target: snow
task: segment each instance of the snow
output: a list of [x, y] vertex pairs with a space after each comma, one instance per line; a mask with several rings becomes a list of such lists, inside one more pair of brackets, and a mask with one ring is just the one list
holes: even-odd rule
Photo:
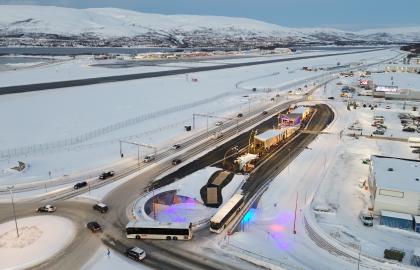
[[0, 72], [0, 87], [8, 86], [28, 84], [49, 82], [67, 80], [85, 79], [87, 78], [130, 74], [151, 72], [156, 71], [173, 70], [182, 68], [183, 67], [165, 66], [153, 66], [147, 65], [143, 66], [120, 68], [110, 68], [99, 66], [92, 66], [96, 64], [112, 63], [116, 61], [95, 60], [90, 56], [78, 56], [73, 59], [65, 59], [61, 61], [56, 61], [48, 62], [43, 65], [36, 68], [30, 68], [6, 71]]
[[229, 36], [251, 36], [255, 35], [265, 37], [300, 38], [306, 40], [316, 40], [317, 35], [321, 37], [326, 35], [349, 39], [369, 39], [380, 38], [385, 34], [397, 40], [414, 41], [418, 40], [420, 31], [419, 27], [415, 27], [368, 30], [356, 32], [345, 31], [329, 28], [290, 28], [251, 19], [216, 16], [168, 15], [150, 14], [113, 8], [76, 9], [50, 6], [1, 5], [0, 10], [3, 15], [0, 19], [0, 25], [10, 33], [20, 32], [29, 33], [43, 33], [65, 35], [76, 35], [87, 34], [99, 36], [106, 38], [115, 37], [131, 37], [153, 33], [164, 35], [172, 34], [175, 39], [182, 40], [184, 32], [191, 33], [197, 31]]
[[[405, 250], [408, 255], [418, 243], [420, 234], [377, 226], [377, 220], [372, 228], [363, 226], [358, 217], [360, 211], [369, 207], [369, 191], [360, 188], [360, 184], [368, 178], [369, 167], [361, 162], [372, 155], [383, 155], [414, 159], [416, 155], [412, 154], [407, 142], [371, 139], [362, 137], [358, 139], [346, 136], [340, 136], [340, 132], [356, 120], [362, 121], [371, 121], [371, 114], [360, 113], [363, 109], [347, 111], [345, 103], [339, 100], [331, 101], [325, 98], [329, 96], [338, 96], [341, 88], [332, 81], [325, 90], [319, 90], [314, 95], [314, 103], [318, 97], [331, 106], [336, 114], [336, 118], [326, 130], [327, 134], [320, 134], [310, 145], [311, 151], [305, 150], [284, 170], [272, 181], [268, 189], [259, 200], [257, 208], [250, 210], [252, 218], [248, 221], [241, 224], [240, 231], [222, 241], [227, 250], [234, 250], [233, 254], [240, 253], [251, 261], [262, 261], [285, 268], [324, 269], [351, 269], [357, 266], [357, 260], [351, 261], [339, 256], [333, 256], [329, 253], [334, 248], [326, 246], [327, 244], [357, 258], [359, 246], [361, 246], [361, 269], [379, 266], [384, 269], [406, 269], [410, 256], [404, 258], [403, 264], [381, 264], [384, 248], [396, 247]], [[319, 247], [309, 236], [314, 232], [326, 242]], [[297, 234], [293, 233], [295, 201], [297, 204], [296, 228]], [[326, 212], [312, 212], [316, 205], [322, 205]], [[305, 218], [313, 231], [308, 233], [305, 223]], [[386, 122], [390, 118], [385, 116]]]
[[[420, 181], [416, 181], [420, 179], [420, 162], [416, 160], [405, 160], [391, 157], [371, 156], [371, 162], [373, 170], [372, 171], [375, 176], [376, 185], [378, 188], [385, 189], [405, 191], [416, 192], [420, 192]], [[393, 169], [392, 171], [389, 171], [389, 167]]]
[[413, 220], [413, 216], [408, 214], [400, 213], [391, 211], [381, 210], [381, 216], [387, 217], [391, 217], [394, 218], [407, 220], [411, 221]]
[[[173, 221], [184, 222], [192, 222], [199, 225], [205, 220], [207, 220], [218, 211], [217, 209], [205, 206], [201, 198], [200, 189], [205, 185], [212, 174], [221, 169], [214, 167], [206, 167], [187, 176], [171, 184], [158, 189], [144, 195], [135, 202], [133, 208], [133, 213], [136, 219], [141, 220], [153, 220], [144, 212], [144, 205], [150, 198], [166, 191], [176, 190], [176, 195], [192, 198], [186, 203], [175, 204], [168, 206], [158, 205], [156, 213], [156, 220], [163, 222], [169, 222]], [[228, 185], [225, 186], [222, 190], [223, 206], [243, 184], [246, 176], [236, 174]]]
[[15, 225], [14, 221], [10, 221], [0, 224], [0, 269], [26, 269], [36, 265], [52, 257], [71, 242], [75, 235], [75, 228], [73, 223], [66, 218], [54, 216], [35, 216], [18, 219], [17, 221], [19, 230], [19, 238], [16, 237]]
[[117, 252], [113, 252], [112, 249], [109, 257], [107, 254], [107, 249], [105, 246], [101, 246], [96, 253], [82, 268], [82, 270], [112, 270], [117, 269], [132, 270], [141, 269], [146, 270], [150, 270], [150, 268], [140, 262], [133, 261], [121, 255]]
[[[166, 147], [190, 135], [184, 131], [184, 125], [191, 124], [193, 113], [210, 112], [223, 117], [235, 117], [239, 111], [246, 113], [251, 105], [251, 110], [257, 110], [259, 106], [269, 103], [272, 95], [288, 90], [286, 87], [270, 93], [252, 92], [234, 87], [240, 81], [277, 72], [276, 80], [266, 84], [266, 87], [284, 85], [313, 76], [311, 72], [301, 73], [289, 73], [286, 68], [297, 69], [307, 64], [344, 63], [364, 59], [368, 62], [383, 58], [388, 54], [396, 54], [389, 51], [380, 51], [367, 53], [303, 60], [207, 72], [194, 73], [194, 77], [199, 78], [197, 83], [187, 81], [184, 75], [70, 88], [15, 95], [0, 96], [0, 120], [3, 126], [0, 136], [0, 152], [13, 152], [15, 147], [24, 151], [25, 155], [7, 158], [0, 161], [0, 183], [4, 185], [8, 184], [33, 182], [48, 179], [48, 172], [51, 171], [51, 179], [61, 178], [65, 175], [76, 175], [81, 171], [90, 170], [93, 177], [98, 171], [93, 168], [101, 168], [119, 161], [119, 139], [135, 141], [162, 147]], [[135, 159], [137, 155], [137, 148], [123, 145], [124, 161]], [[18, 173], [9, 170], [19, 160], [31, 165], [24, 172]], [[206, 126], [205, 118], [196, 119], [198, 132]], [[32, 73], [21, 75], [29, 79], [40, 76], [35, 68]], [[131, 119], [141, 119], [135, 124], [126, 125]], [[80, 65], [69, 65], [70, 70], [78, 70]], [[150, 154], [142, 149], [141, 156]], [[21, 119], [21, 124], [17, 125], [15, 119]], [[214, 123], [218, 119], [210, 119], [209, 124]]]

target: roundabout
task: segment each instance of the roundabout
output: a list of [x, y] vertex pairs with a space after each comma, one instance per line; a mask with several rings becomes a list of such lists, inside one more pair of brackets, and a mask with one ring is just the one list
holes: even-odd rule
[[66, 218], [54, 216], [47, 216], [35, 216], [22, 218], [17, 220], [19, 234], [18, 238], [15, 225], [14, 220], [0, 224], [0, 269], [25, 269], [39, 264], [47, 260], [55, 255], [71, 243], [75, 236], [75, 227], [72, 221]]

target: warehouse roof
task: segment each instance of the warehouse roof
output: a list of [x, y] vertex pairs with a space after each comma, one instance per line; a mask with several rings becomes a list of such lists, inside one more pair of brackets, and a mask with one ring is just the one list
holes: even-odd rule
[[291, 112], [291, 113], [296, 114], [301, 114], [305, 113], [308, 109], [309, 108], [305, 107], [299, 106], [301, 107], [298, 107]]
[[379, 188], [403, 191], [420, 192], [420, 161], [416, 160], [391, 157], [379, 156], [373, 155], [371, 158], [372, 169], [372, 173], [374, 174], [376, 182], [376, 186]]
[[284, 133], [285, 131], [285, 129], [270, 129], [262, 133], [255, 136], [255, 139], [258, 139], [260, 141], [266, 141], [270, 139], [278, 136]]

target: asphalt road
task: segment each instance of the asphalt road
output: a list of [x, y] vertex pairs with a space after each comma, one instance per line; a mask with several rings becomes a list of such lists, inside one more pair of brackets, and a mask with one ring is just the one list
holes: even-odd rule
[[223, 64], [225, 65], [214, 66], [198, 67], [175, 70], [160, 71], [144, 73], [121, 75], [73, 80], [42, 83], [12, 86], [0, 87], [0, 95], [20, 93], [71, 87], [91, 85], [96, 84], [116, 82], [142, 79], [160, 77], [183, 74], [199, 72], [234, 68], [282, 62], [293, 61], [297, 60], [319, 58], [333, 56], [353, 54], [381, 50], [383, 49], [375, 49], [371, 50], [364, 50], [339, 53], [333, 53], [308, 56], [301, 56], [290, 58], [277, 59], [261, 61], [256, 61], [243, 63]]

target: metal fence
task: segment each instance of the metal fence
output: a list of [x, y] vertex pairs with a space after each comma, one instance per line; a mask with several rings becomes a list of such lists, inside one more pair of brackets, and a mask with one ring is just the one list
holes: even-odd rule
[[161, 110], [145, 114], [109, 125], [77, 136], [61, 140], [45, 143], [29, 145], [21, 147], [0, 150], [0, 159], [6, 159], [17, 156], [22, 156], [39, 152], [44, 152], [60, 148], [64, 148], [85, 142], [111, 132], [149, 120], [165, 115], [179, 111], [189, 109], [209, 103], [228, 96], [232, 94], [231, 92], [225, 92], [218, 95], [208, 98], [185, 104], [176, 106]]

